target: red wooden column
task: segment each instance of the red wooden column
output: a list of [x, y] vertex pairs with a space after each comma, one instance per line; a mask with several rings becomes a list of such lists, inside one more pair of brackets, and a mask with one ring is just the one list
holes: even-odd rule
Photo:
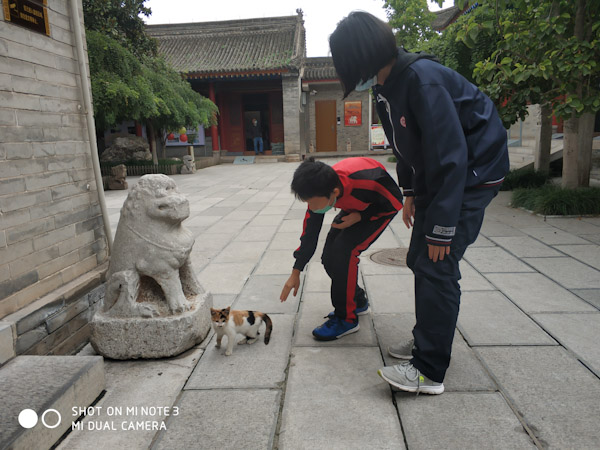
[[[212, 125], [211, 128], [212, 150], [215, 151], [220, 151], [219, 147], [218, 130], [216, 125]], [[216, 104], [216, 100], [214, 86], [214, 82], [210, 81], [212, 82], [209, 82], [209, 98], [212, 102]]]

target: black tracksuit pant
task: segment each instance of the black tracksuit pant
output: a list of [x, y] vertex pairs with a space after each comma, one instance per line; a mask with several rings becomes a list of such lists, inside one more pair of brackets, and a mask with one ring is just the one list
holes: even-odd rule
[[450, 362], [452, 345], [459, 309], [461, 290], [458, 282], [460, 279], [459, 262], [468, 246], [476, 240], [482, 225], [485, 209], [497, 193], [499, 188], [475, 188], [465, 192], [455, 235], [452, 241], [450, 254], [445, 256], [443, 261], [433, 262], [428, 255], [428, 248], [425, 237], [424, 225], [428, 204], [419, 198], [415, 198], [415, 212], [414, 223], [407, 260], [408, 267], [413, 271], [415, 278], [415, 296], [416, 324], [413, 330], [414, 342], [412, 364], [422, 373], [433, 381], [442, 382]]
[[322, 256], [322, 263], [331, 280], [331, 297], [336, 316], [347, 321], [353, 321], [357, 319], [355, 312], [357, 302], [364, 302], [364, 291], [357, 286], [358, 274], [359, 255], [371, 245], [382, 233], [396, 214], [385, 216], [376, 220], [364, 220], [344, 229], [331, 228], [327, 236]]

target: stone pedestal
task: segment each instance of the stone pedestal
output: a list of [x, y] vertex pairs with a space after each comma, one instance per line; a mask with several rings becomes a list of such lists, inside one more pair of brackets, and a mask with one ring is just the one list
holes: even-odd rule
[[214, 305], [211, 293], [206, 293], [188, 301], [193, 305], [191, 309], [181, 314], [166, 317], [134, 318], [113, 317], [104, 313], [98, 312], [91, 323], [91, 343], [96, 352], [106, 357], [122, 360], [129, 359], [170, 357], [181, 353], [202, 342], [210, 330], [210, 308]]

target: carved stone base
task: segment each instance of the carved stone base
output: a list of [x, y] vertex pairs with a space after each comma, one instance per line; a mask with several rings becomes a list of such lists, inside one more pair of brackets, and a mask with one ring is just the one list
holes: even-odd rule
[[192, 309], [181, 314], [163, 317], [147, 318], [123, 318], [113, 317], [99, 311], [95, 314], [90, 324], [91, 328], [91, 343], [96, 352], [106, 357], [122, 360], [129, 359], [142, 359], [168, 357], [177, 355], [200, 343], [207, 335], [211, 326], [210, 309], [213, 304], [212, 296], [209, 292], [188, 300], [194, 305]]

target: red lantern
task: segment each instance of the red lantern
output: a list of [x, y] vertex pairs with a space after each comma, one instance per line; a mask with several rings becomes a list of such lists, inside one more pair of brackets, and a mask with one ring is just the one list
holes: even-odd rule
[[186, 134], [182, 134], [179, 136], [179, 140], [182, 142], [187, 142], [188, 140], [188, 138]]
[[169, 133], [167, 137], [167, 140], [174, 140], [175, 138], [174, 133]]

